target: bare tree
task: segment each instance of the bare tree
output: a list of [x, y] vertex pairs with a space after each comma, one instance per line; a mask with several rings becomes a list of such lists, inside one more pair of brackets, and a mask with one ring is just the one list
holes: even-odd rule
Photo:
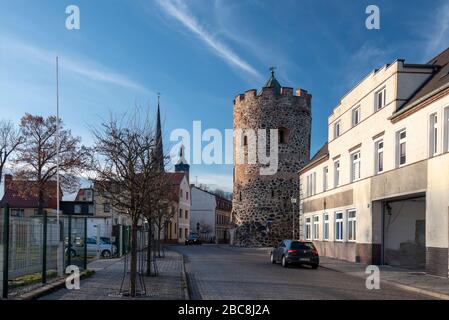
[[7, 162], [9, 158], [14, 152], [23, 142], [23, 138], [20, 133], [20, 131], [15, 128], [14, 124], [10, 121], [0, 120], [0, 184], [2, 181], [3, 171]]
[[50, 186], [49, 182], [56, 180], [58, 162], [59, 160], [59, 166], [62, 189], [72, 192], [79, 187], [79, 177], [85, 169], [89, 168], [91, 153], [89, 148], [81, 145], [81, 138], [73, 136], [70, 130], [64, 129], [62, 121], [60, 121], [59, 140], [59, 155], [58, 157], [57, 138], [57, 119], [54, 115], [47, 118], [27, 114], [21, 119], [20, 126], [21, 132], [23, 136], [23, 143], [17, 147], [17, 155], [14, 162], [16, 166], [16, 174], [22, 180], [35, 182], [35, 188], [25, 191], [35, 193], [38, 198], [38, 208], [40, 212], [43, 208], [45, 194], [50, 192]]
[[138, 245], [137, 233], [144, 209], [144, 204], [148, 202], [147, 197], [153, 188], [152, 183], [154, 161], [152, 154], [155, 144], [154, 135], [148, 115], [143, 118], [137, 108], [134, 113], [126, 115], [119, 120], [112, 117], [98, 128], [92, 130], [95, 141], [95, 149], [97, 153], [97, 157], [94, 162], [93, 169], [96, 190], [109, 201], [116, 211], [131, 218], [131, 249], [130, 272], [130, 295], [134, 297], [137, 293], [136, 281], [137, 273], [137, 249]]

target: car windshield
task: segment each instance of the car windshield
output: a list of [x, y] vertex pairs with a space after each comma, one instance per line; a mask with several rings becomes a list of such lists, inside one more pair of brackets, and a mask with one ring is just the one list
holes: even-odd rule
[[191, 235], [190, 234], [189, 239], [195, 240], [193, 239], [198, 239], [198, 236], [196, 235]]
[[311, 250], [315, 249], [313, 243], [309, 242], [293, 242], [291, 243], [291, 247], [292, 249], [303, 250]]

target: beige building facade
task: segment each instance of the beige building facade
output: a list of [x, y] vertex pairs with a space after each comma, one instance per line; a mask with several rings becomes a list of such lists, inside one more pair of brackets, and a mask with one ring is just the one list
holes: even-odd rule
[[449, 78], [448, 71], [449, 49], [425, 64], [409, 64], [400, 59], [371, 73], [343, 97], [328, 119], [328, 141], [300, 172], [301, 226], [301, 238], [314, 241], [321, 255], [350, 261], [377, 264], [384, 264], [424, 270], [437, 275], [448, 276], [449, 190]]

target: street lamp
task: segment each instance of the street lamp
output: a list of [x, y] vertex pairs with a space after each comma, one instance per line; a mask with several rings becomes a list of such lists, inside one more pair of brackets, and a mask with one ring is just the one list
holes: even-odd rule
[[295, 238], [295, 205], [297, 202], [297, 198], [292, 197], [291, 199], [292, 207], [292, 211], [293, 217], [292, 227], [293, 241]]

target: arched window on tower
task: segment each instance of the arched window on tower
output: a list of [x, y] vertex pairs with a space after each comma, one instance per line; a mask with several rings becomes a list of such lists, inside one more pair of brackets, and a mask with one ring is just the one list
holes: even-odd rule
[[244, 139], [244, 144], [243, 142], [244, 146], [246, 146], [248, 145], [248, 138], [245, 134]]
[[288, 129], [282, 127], [278, 129], [279, 144], [287, 144], [288, 142]]

